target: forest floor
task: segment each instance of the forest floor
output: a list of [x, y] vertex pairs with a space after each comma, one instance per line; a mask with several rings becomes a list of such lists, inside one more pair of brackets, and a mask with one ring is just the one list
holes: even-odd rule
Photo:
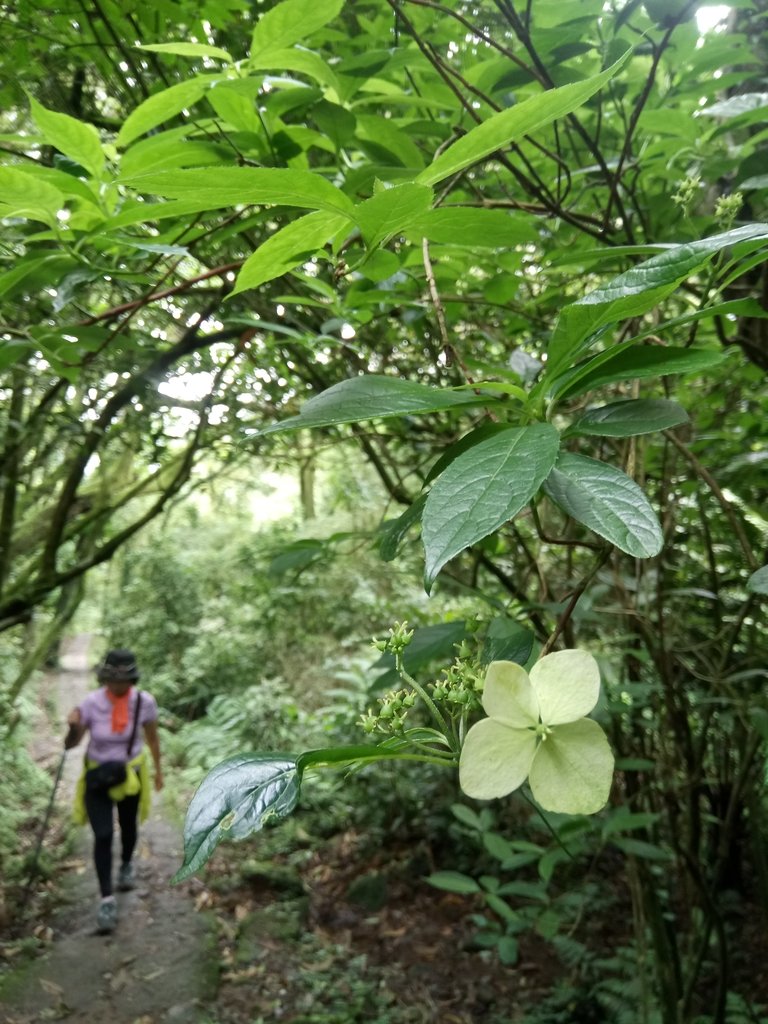
[[[353, 830], [336, 836], [320, 851], [307, 850], [298, 867], [275, 858], [258, 862], [247, 843], [220, 850], [201, 879], [172, 888], [168, 881], [181, 862], [181, 836], [158, 800], [149, 821], [142, 827], [136, 861], [138, 888], [118, 895], [119, 925], [108, 938], [95, 933], [97, 894], [88, 829], [78, 830], [73, 855], [64, 859], [46, 889], [56, 898], [28, 924], [28, 935], [37, 939], [37, 957], [14, 957], [20, 945], [0, 943], [0, 1024], [29, 1024], [59, 1020], [87, 1024], [277, 1024], [472, 1024], [491, 1021], [509, 1024], [520, 1019], [518, 1007], [549, 988], [555, 968], [551, 952], [543, 948], [514, 969], [501, 968], [494, 956], [469, 949], [468, 898], [430, 889], [413, 869], [411, 852], [371, 851]], [[66, 712], [93, 686], [86, 637], [77, 637], [64, 648], [60, 670], [45, 680], [48, 713], [35, 734], [34, 755], [56, 773]], [[81, 764], [77, 750], [68, 754], [57, 800], [57, 818], [65, 819]], [[64, 842], [66, 828], [59, 822], [49, 841]]]

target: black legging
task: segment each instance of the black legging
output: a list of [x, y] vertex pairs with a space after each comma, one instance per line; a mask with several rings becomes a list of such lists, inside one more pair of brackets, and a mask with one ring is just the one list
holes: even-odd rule
[[113, 807], [117, 807], [118, 818], [121, 836], [122, 864], [130, 862], [137, 840], [137, 825], [139, 801], [140, 794], [128, 796], [117, 802], [112, 801], [107, 793], [85, 792], [85, 804], [87, 813], [95, 837], [94, 848], [94, 860], [102, 898], [113, 894], [112, 876], [112, 847], [114, 823]]

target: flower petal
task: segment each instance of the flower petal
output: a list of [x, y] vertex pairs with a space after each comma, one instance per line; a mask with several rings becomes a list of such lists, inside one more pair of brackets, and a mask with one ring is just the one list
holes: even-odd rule
[[513, 662], [505, 661], [495, 661], [490, 664], [486, 673], [482, 700], [483, 706], [489, 716], [499, 722], [514, 728], [525, 728], [539, 723], [539, 708], [537, 698], [527, 674], [521, 666]]
[[460, 756], [459, 773], [460, 786], [466, 795], [478, 799], [490, 799], [507, 795], [523, 783], [529, 772], [536, 748], [536, 735], [532, 730], [509, 728], [491, 719], [484, 719], [473, 726], [467, 734]]
[[596, 722], [588, 719], [557, 726], [543, 743], [539, 744], [529, 775], [529, 781], [534, 798], [546, 810], [559, 813], [578, 814], [591, 814], [600, 810], [607, 802], [610, 790], [614, 765], [614, 758], [603, 730]]
[[599, 668], [593, 656], [586, 651], [571, 649], [546, 655], [536, 663], [530, 673], [530, 680], [538, 699], [541, 721], [550, 726], [574, 721], [588, 714], [594, 707], [599, 697], [600, 681]]

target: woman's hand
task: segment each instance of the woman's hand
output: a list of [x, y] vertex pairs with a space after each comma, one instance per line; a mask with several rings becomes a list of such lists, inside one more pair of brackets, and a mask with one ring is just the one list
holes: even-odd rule
[[159, 792], [163, 789], [164, 785], [164, 779], [163, 774], [161, 769], [156, 769], [154, 775], [154, 787], [157, 792]]
[[69, 714], [67, 718], [67, 722], [69, 729], [64, 741], [64, 749], [68, 750], [78, 745], [82, 737], [85, 730], [81, 722], [81, 713], [79, 708], [75, 708]]

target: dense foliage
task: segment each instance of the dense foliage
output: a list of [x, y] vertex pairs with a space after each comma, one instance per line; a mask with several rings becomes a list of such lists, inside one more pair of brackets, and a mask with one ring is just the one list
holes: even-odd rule
[[[213, 694], [247, 696], [255, 652], [262, 677], [291, 682], [285, 653], [300, 607], [328, 656], [361, 656], [344, 638], [361, 623], [347, 611], [359, 592], [343, 580], [362, 547], [384, 559], [357, 613], [379, 601], [368, 634], [388, 628], [380, 612], [433, 630], [386, 652], [420, 700], [394, 690], [367, 723], [378, 754], [404, 753], [403, 728], [422, 756], [455, 765], [487, 663], [501, 658], [523, 664], [560, 647], [589, 649], [603, 672], [602, 719], [618, 762], [609, 808], [601, 819], [548, 822], [573, 857], [611, 847], [630, 894], [646, 1021], [725, 1020], [729, 999], [750, 997], [734, 971], [732, 892], [747, 906], [768, 907], [764, 807], [766, 522], [766, 263], [765, 0], [740, 0], [708, 31], [699, 4], [588, 0], [438, 4], [429, 0], [285, 0], [281, 3], [61, 3], [50, 11], [21, 0], [3, 8], [6, 35], [0, 128], [2, 483], [0, 498], [0, 630], [21, 651], [5, 684], [4, 717], [12, 728], [14, 703], [81, 601], [83, 580], [100, 564], [121, 575], [123, 629], [159, 676], [168, 709], [180, 719], [201, 716]], [[305, 528], [269, 553], [294, 591], [263, 574], [265, 557], [222, 543], [207, 549], [206, 586], [192, 569], [194, 542], [212, 527], [189, 516], [187, 550], [169, 540], [116, 557], [145, 527], [210, 478], [261, 474], [273, 464], [298, 475]], [[356, 445], [368, 469], [352, 460], [338, 501], [367, 510], [351, 527], [313, 530], [318, 468], [335, 448]], [[443, 882], [486, 894], [505, 957], [514, 959], [517, 918], [493, 887], [464, 875]], [[303, 770], [350, 756], [293, 756], [281, 767], [294, 804]], [[549, 883], [558, 847], [521, 863], [514, 847], [500, 867], [519, 865]], [[208, 855], [231, 823], [230, 808], [215, 813], [203, 845]], [[244, 834], [277, 809], [269, 800], [250, 808]], [[458, 633], [444, 620], [451, 600], [463, 602]], [[445, 721], [449, 754], [426, 728]], [[401, 605], [387, 571], [406, 575]], [[422, 570], [430, 601], [411, 597]], [[321, 610], [309, 581], [327, 582]], [[561, 895], [580, 885], [566, 868]]]

